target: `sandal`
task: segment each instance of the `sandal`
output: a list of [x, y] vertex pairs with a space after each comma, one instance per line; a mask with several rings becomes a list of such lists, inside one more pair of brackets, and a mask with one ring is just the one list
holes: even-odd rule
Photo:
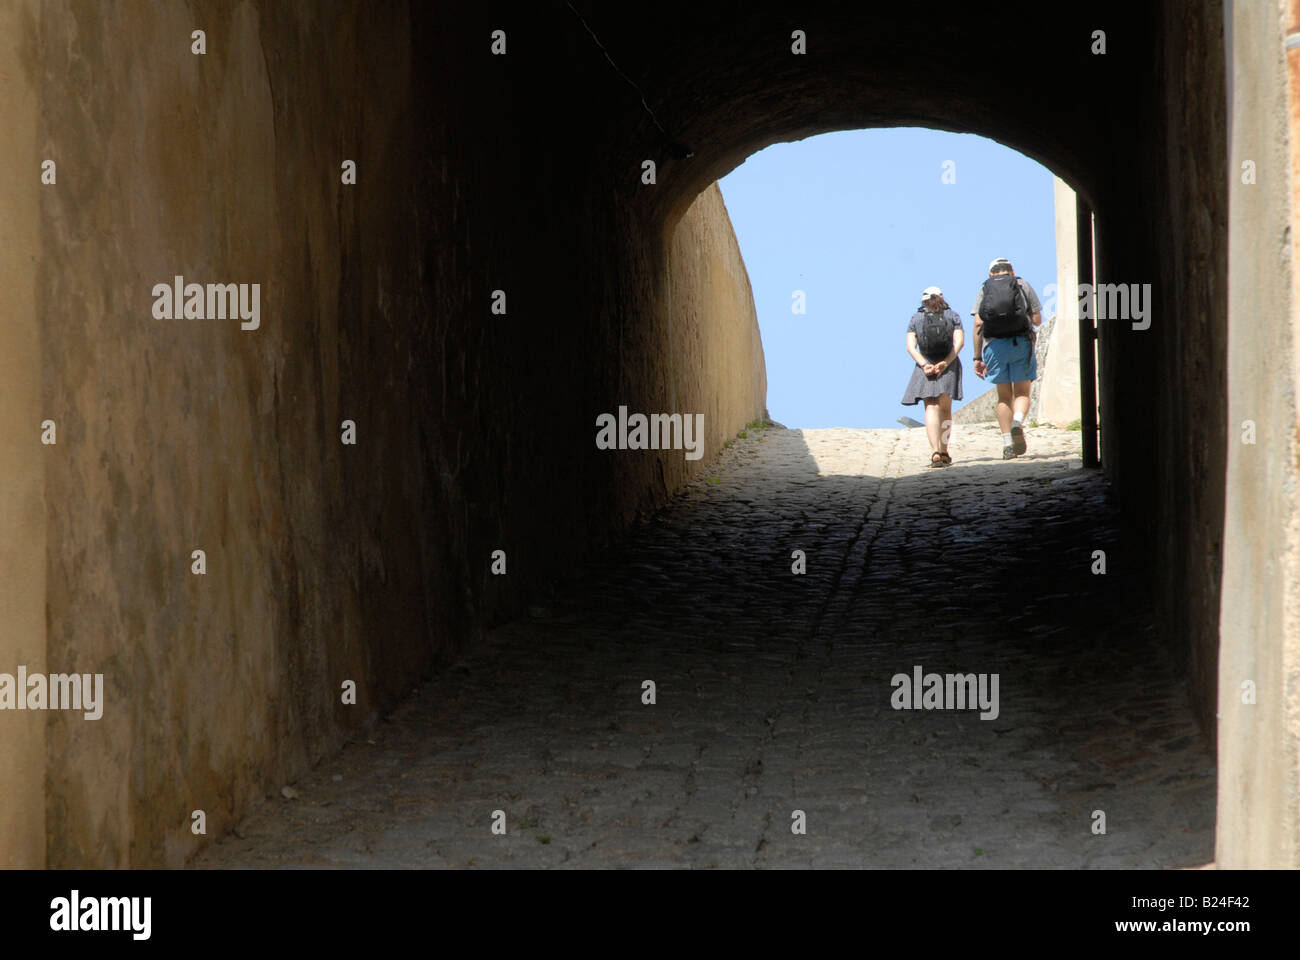
[[946, 451], [941, 453], [944, 465], [951, 465], [953, 461], [950, 455]]
[[930, 467], [935, 468], [946, 466], [950, 459], [947, 461], [944, 459], [946, 455], [936, 451], [932, 453], [932, 458], [930, 463]]

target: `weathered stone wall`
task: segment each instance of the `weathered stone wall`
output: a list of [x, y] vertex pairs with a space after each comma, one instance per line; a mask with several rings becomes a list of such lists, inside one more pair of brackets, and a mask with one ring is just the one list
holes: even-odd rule
[[[1161, 85], [1153, 130], [1164, 149], [1148, 153], [1141, 185], [1150, 191], [1151, 213], [1143, 219], [1155, 263], [1151, 330], [1128, 332], [1129, 341], [1142, 340], [1153, 366], [1146, 406], [1156, 400], [1160, 412], [1143, 427], [1157, 455], [1152, 476], [1156, 483], [1145, 504], [1133, 500], [1129, 514], [1141, 513], [1155, 519], [1159, 546], [1159, 607], [1168, 644], [1187, 668], [1192, 699], [1205, 728], [1213, 735], [1217, 698], [1218, 631], [1228, 424], [1224, 402], [1227, 380], [1227, 256], [1228, 208], [1225, 133], [1227, 125], [1221, 0], [1162, 5]], [[1130, 405], [1119, 416], [1135, 412]]]
[[[0, 325], [0, 383], [4, 387], [0, 408], [0, 616], [0, 673], [14, 674], [20, 664], [39, 674], [46, 671], [44, 469], [47, 450], [41, 446], [39, 423], [47, 416], [40, 377], [42, 332], [38, 316], [38, 257], [41, 227], [39, 186], [33, 177], [41, 163], [36, 141], [39, 122], [39, 89], [37, 61], [38, 0], [0, 4], [0, 130], [4, 130], [5, 146], [0, 151], [0, 224], [4, 224], [4, 240], [0, 244], [0, 288], [4, 297], [4, 318]], [[45, 864], [44, 788], [45, 716], [39, 712], [0, 711], [0, 868], [34, 868]]]
[[[663, 160], [661, 139], [639, 101], [570, 12], [524, 5], [498, 14], [457, 4], [426, 17], [416, 33], [429, 41], [427, 89], [458, 92], [439, 102], [431, 153], [442, 160], [434, 195], [443, 258], [434, 279], [436, 337], [434, 367], [454, 371], [437, 423], [441, 446], [459, 452], [450, 503], [457, 552], [472, 559], [466, 589], [491, 622], [521, 608], [554, 572], [562, 574], [589, 547], [606, 543], [637, 516], [656, 509], [744, 425], [764, 414], [765, 378], [748, 280], [719, 194], [709, 181], [693, 184], [674, 217], [650, 215], [655, 198], [682, 185], [666, 182], [661, 162], [656, 183], [643, 183], [643, 159]], [[686, 461], [682, 451], [611, 451], [596, 449], [597, 418], [622, 406], [632, 413], [704, 413], [706, 435], [701, 461]], [[495, 548], [508, 552], [509, 576], [490, 576], [487, 556]], [[490, 292], [500, 288], [509, 297], [506, 316], [490, 314]], [[506, 30], [507, 55], [490, 56], [490, 35], [497, 28]], [[484, 38], [481, 47], [467, 45], [466, 37]]]
[[[46, 454], [49, 668], [105, 675], [103, 719], [51, 713], [47, 749], [48, 858], [50, 866], [176, 865], [202, 841], [190, 831], [191, 811], [204, 810], [209, 835], [223, 832], [262, 791], [274, 790], [411, 685], [446, 641], [421, 595], [434, 533], [425, 520], [434, 513], [419, 430], [433, 410], [433, 393], [411, 368], [424, 349], [428, 310], [421, 283], [429, 239], [417, 211], [420, 148], [413, 128], [410, 29], [403, 7], [221, 3], [202, 6], [52, 2], [40, 6], [41, 155], [58, 161], [58, 183], [42, 189], [41, 300], [44, 410], [58, 423], [58, 445]], [[198, 282], [260, 283], [260, 329], [242, 332], [238, 320], [154, 319], [152, 287], [177, 275]], [[344, 418], [357, 422], [357, 446], [339, 443]], [[344, 159], [358, 163], [356, 187], [339, 182]], [[343, 681], [356, 681], [358, 706], [340, 704]], [[191, 551], [206, 551], [206, 575], [191, 574]], [[206, 55], [190, 50], [195, 29], [206, 31]]]
[[1065, 427], [1082, 417], [1080, 384], [1081, 380], [1077, 290], [1078, 280], [1077, 194], [1058, 177], [1054, 177], [1054, 212], [1057, 265], [1056, 318], [1049, 351], [1040, 367], [1040, 385], [1033, 417], [1040, 423]]
[[[1232, 279], [1228, 305], [1226, 454], [1227, 468], [1218, 680], [1220, 689], [1218, 743], [1220, 767], [1216, 859], [1224, 868], [1300, 868], [1300, 605], [1300, 317], [1296, 249], [1297, 133], [1300, 129], [1299, 60], [1291, 60], [1291, 94], [1283, 45], [1285, 33], [1300, 30], [1293, 4], [1238, 2], [1229, 5], [1231, 135], [1227, 179], [1232, 215], [1229, 231], [1229, 271]], [[1242, 182], [1245, 161], [1255, 164], [1255, 183]], [[1254, 424], [1255, 443], [1246, 443], [1246, 420]]]
[[[765, 364], [748, 275], [717, 183], [698, 196], [671, 232], [666, 271], [662, 272], [655, 312], [661, 342], [651, 355], [660, 358], [662, 373], [650, 402], [656, 411], [704, 413], [704, 450], [715, 453], [751, 421], [766, 417]], [[653, 455], [663, 479], [652, 495], [657, 504], [706, 465], [709, 457], [689, 461], [678, 451]]]

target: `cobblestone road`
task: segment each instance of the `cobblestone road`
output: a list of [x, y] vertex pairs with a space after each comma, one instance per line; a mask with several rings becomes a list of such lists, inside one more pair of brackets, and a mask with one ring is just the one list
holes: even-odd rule
[[[667, 510], [557, 591], [553, 602], [508, 625], [400, 707], [370, 742], [351, 745], [295, 785], [297, 799], [273, 798], [194, 862], [199, 867], [1143, 867], [1198, 865], [1213, 859], [1215, 768], [1155, 634], [1142, 576], [1127, 558], [1101, 476], [1080, 470], [1077, 432], [1029, 429], [1029, 454], [1004, 463], [995, 427], [981, 424], [954, 429], [954, 467], [931, 471], [923, 430], [768, 430], [737, 442]], [[998, 674], [999, 716], [981, 720], [978, 710], [894, 710], [891, 677], [923, 672]], [[1093, 550], [1106, 550], [1107, 575], [1092, 575]], [[807, 574], [791, 574], [793, 550], [806, 552]], [[657, 704], [642, 705], [642, 681], [657, 684]], [[505, 812], [507, 835], [491, 833], [492, 811]], [[791, 832], [795, 809], [806, 815], [806, 835]], [[1093, 834], [1094, 811], [1104, 811], [1106, 834]]]

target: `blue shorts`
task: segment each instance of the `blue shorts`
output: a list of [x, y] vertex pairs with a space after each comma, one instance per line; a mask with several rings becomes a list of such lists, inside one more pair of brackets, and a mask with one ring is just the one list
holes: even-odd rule
[[1032, 381], [1036, 379], [1036, 358], [1031, 337], [1024, 334], [1014, 339], [1008, 338], [998, 338], [985, 343], [982, 358], [986, 365], [988, 379], [993, 384]]

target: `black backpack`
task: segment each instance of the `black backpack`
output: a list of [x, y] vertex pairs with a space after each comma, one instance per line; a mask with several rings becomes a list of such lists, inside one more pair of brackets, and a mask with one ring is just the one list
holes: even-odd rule
[[954, 325], [945, 312], [933, 313], [923, 310], [917, 314], [922, 318], [917, 325], [917, 348], [930, 363], [942, 361], [952, 350]]
[[979, 313], [982, 323], [982, 337], [1006, 338], [1029, 334], [1030, 322], [1027, 300], [1014, 274], [1001, 274], [988, 278], [983, 285]]

